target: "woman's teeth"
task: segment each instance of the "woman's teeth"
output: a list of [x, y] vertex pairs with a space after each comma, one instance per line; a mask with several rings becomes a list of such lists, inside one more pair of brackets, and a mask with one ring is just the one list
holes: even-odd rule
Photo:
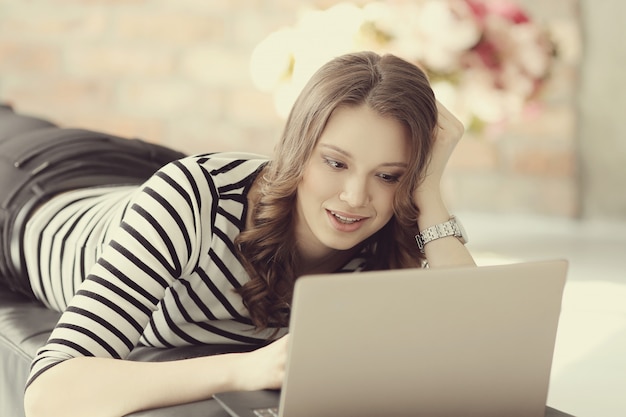
[[345, 217], [340, 215], [336, 213], [331, 211], [331, 214], [336, 217], [339, 221], [346, 224], [351, 224], [359, 221], [362, 219], [351, 218]]

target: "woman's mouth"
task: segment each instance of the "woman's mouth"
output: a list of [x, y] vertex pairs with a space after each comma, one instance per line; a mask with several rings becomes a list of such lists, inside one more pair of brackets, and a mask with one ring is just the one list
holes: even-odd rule
[[366, 221], [369, 217], [363, 216], [351, 215], [347, 213], [343, 212], [339, 213], [331, 210], [326, 210], [327, 215], [330, 222], [331, 227], [340, 232], [346, 233], [350, 233], [355, 232], [360, 229], [367, 224]]
[[337, 213], [333, 211], [329, 211], [331, 215], [335, 217], [339, 222], [348, 225], [353, 224], [360, 221], [364, 219], [363, 217], [348, 217]]
[[341, 214], [335, 213], [333, 210], [329, 213], [332, 214], [338, 220], [342, 223], [347, 224], [351, 224], [363, 220], [362, 218], [350, 217], [342, 216]]

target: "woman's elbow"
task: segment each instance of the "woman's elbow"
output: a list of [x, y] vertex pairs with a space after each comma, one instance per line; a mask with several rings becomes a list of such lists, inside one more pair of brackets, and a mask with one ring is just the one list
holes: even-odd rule
[[38, 381], [34, 381], [26, 388], [24, 398], [24, 408], [26, 417], [43, 417], [46, 413], [46, 406], [45, 391], [38, 383]]
[[50, 371], [46, 371], [35, 379], [31, 380], [24, 393], [24, 409], [26, 417], [68, 417], [70, 414], [66, 408], [68, 404], [65, 396], [67, 392], [67, 388], [65, 384], [60, 381], [55, 380], [54, 375], [49, 375]]

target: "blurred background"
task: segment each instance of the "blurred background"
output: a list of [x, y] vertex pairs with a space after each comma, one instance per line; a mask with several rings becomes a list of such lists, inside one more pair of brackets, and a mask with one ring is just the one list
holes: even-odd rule
[[453, 208], [542, 214], [571, 217], [626, 218], [626, 193], [620, 191], [626, 172], [626, 146], [621, 138], [626, 84], [621, 81], [626, 52], [622, 42], [621, 24], [626, 8], [619, 0], [587, 1], [583, 0], [451, 1], [400, 0], [376, 3], [360, 0], [348, 4], [333, 0], [284, 0], [209, 2], [201, 0], [0, 0], [0, 100], [11, 103], [17, 110], [49, 118], [61, 125], [85, 127], [162, 143], [190, 153], [234, 149], [269, 154], [281, 132], [289, 101], [285, 78], [294, 78], [292, 92], [326, 59], [349, 50], [370, 49], [393, 52], [427, 66], [435, 81], [447, 80], [438, 91], [442, 100], [459, 91], [454, 111], [472, 128], [455, 155], [448, 185]]
[[16, 111], [47, 118], [62, 126], [87, 128], [159, 143], [190, 153], [227, 150], [242, 150], [270, 155], [282, 129], [290, 103], [313, 70], [335, 55], [363, 48], [395, 53], [424, 67], [439, 98], [462, 119], [468, 131], [452, 159], [443, 187], [451, 210], [460, 214], [471, 237], [470, 246], [480, 265], [560, 256], [569, 259], [571, 266], [556, 349], [549, 404], [580, 417], [626, 416], [626, 400], [622, 398], [626, 380], [626, 197], [623, 185], [626, 178], [626, 84], [623, 80], [626, 56], [623, 28], [626, 4], [620, 0], [418, 0], [370, 1], [298, 0], [0, 0], [0, 102], [11, 104]]

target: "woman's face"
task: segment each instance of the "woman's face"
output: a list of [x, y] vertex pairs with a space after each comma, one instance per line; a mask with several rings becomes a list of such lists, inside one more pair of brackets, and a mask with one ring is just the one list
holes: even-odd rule
[[332, 114], [304, 170], [303, 177], [297, 189], [296, 239], [301, 250], [309, 251], [312, 256], [327, 254], [331, 250], [346, 250], [352, 248], [382, 228], [393, 217], [393, 201], [400, 177], [406, 174], [408, 159], [407, 135], [403, 125], [394, 119], [382, 117], [366, 105], [353, 107], [339, 107]]

